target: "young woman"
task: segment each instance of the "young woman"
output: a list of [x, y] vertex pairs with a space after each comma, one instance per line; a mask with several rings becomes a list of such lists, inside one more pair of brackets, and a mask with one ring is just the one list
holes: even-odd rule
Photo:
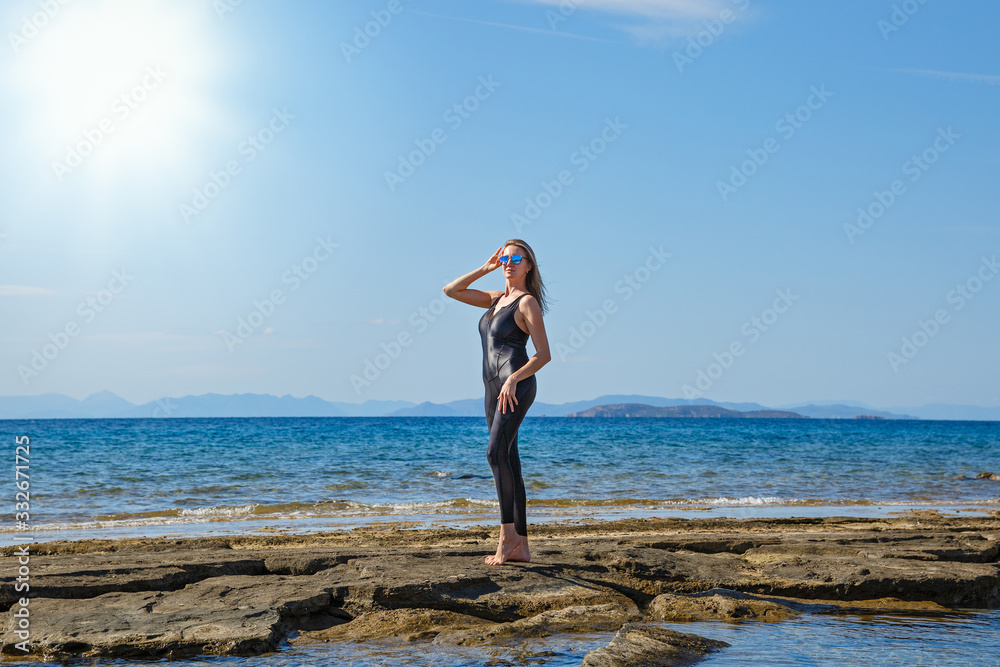
[[[510, 239], [482, 267], [451, 282], [443, 288], [444, 293], [461, 302], [488, 309], [478, 323], [483, 349], [483, 379], [485, 387], [485, 405], [489, 437], [487, 457], [492, 469], [501, 509], [501, 530], [497, 552], [485, 558], [486, 564], [497, 565], [510, 561], [530, 561], [526, 527], [526, 496], [517, 448], [518, 429], [536, 394], [536, 372], [551, 359], [542, 316], [545, 309], [544, 287], [532, 249], [521, 239]], [[483, 291], [469, 288], [470, 283], [502, 266], [504, 267], [505, 289]], [[530, 335], [536, 353], [529, 360], [525, 346]]]

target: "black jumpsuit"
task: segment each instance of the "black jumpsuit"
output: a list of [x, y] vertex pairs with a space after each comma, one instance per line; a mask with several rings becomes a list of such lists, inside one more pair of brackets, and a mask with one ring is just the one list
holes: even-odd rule
[[518, 382], [515, 391], [517, 404], [503, 412], [498, 409], [498, 397], [504, 383], [512, 373], [526, 364], [529, 359], [525, 346], [529, 337], [515, 322], [516, 306], [523, 294], [494, 312], [499, 296], [480, 320], [479, 327], [483, 348], [483, 379], [485, 387], [485, 408], [489, 434], [487, 457], [492, 469], [501, 510], [501, 523], [514, 523], [516, 534], [526, 536], [526, 496], [517, 448], [518, 429], [536, 394], [536, 379], [534, 374]]

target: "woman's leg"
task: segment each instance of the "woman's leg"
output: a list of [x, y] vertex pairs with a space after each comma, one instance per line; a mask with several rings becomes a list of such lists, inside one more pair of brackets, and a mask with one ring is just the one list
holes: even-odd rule
[[511, 452], [510, 413], [503, 415], [494, 406], [495, 413], [490, 420], [490, 435], [487, 450], [487, 458], [493, 474], [497, 496], [500, 505], [501, 523], [514, 523], [514, 491], [515, 487], [514, 470], [511, 464], [510, 456]]
[[516, 534], [523, 537], [527, 535], [526, 520], [526, 494], [517, 447], [518, 436], [515, 431], [508, 458], [511, 470], [513, 482], [512, 496], [513, 500], [513, 522]]
[[536, 386], [533, 376], [518, 384], [515, 393], [517, 401], [512, 410], [507, 408], [506, 413], [496, 409], [497, 401], [493, 401], [495, 414], [488, 421], [490, 428], [490, 436], [487, 451], [487, 457], [494, 475], [495, 484], [501, 509], [501, 523], [515, 523], [518, 535], [526, 536], [526, 496], [517, 446], [518, 430], [528, 409], [534, 401]]
[[[502, 384], [495, 379], [486, 383], [485, 407], [488, 431], [490, 435], [487, 451], [487, 458], [493, 472], [498, 499], [503, 508], [503, 488], [501, 479], [501, 469], [507, 466], [503, 456], [503, 449], [500, 445], [499, 438], [494, 431], [494, 419], [497, 415], [498, 396]], [[495, 554], [485, 557], [485, 563], [492, 565], [500, 564], [506, 560], [506, 556], [510, 551], [510, 544], [516, 540], [516, 534], [513, 535], [513, 523], [501, 524], [498, 546]]]
[[517, 447], [518, 429], [535, 396], [537, 386], [533, 376], [519, 383], [515, 392], [517, 403], [514, 408], [502, 413], [497, 409], [495, 400], [492, 418], [488, 415], [490, 434], [487, 456], [494, 476], [495, 484], [501, 508], [501, 537], [496, 556], [487, 558], [489, 564], [499, 564], [507, 560], [526, 560], [530, 558], [526, 543], [526, 496]]

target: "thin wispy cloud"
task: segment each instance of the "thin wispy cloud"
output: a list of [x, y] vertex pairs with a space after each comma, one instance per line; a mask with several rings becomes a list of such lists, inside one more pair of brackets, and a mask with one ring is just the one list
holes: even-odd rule
[[411, 9], [410, 13], [431, 17], [455, 21], [473, 23], [507, 29], [560, 37], [579, 39], [593, 41], [615, 43], [613, 40], [604, 39], [560, 31], [547, 30], [516, 25], [458, 17], [435, 14]]
[[1000, 76], [996, 75], [985, 75], [981, 74], [952, 72], [932, 70], [914, 69], [898, 69], [894, 71], [928, 77], [941, 78], [948, 80], [965, 82], [970, 83], [983, 83], [989, 85], [996, 85], [1000, 84]]
[[648, 21], [643, 23], [632, 25], [618, 26], [640, 44], [665, 44], [675, 41], [681, 41], [696, 34], [700, 28], [701, 23], [693, 23], [689, 21], [680, 22], [676, 21]]
[[596, 14], [609, 21], [612, 27], [625, 33], [641, 44], [664, 45], [683, 42], [711, 28], [713, 37], [718, 37], [722, 30], [730, 30], [733, 23], [747, 18], [751, 13], [750, 0], [511, 0], [522, 4], [539, 5], [552, 30], [541, 32], [561, 33], [575, 17], [585, 13]]
[[[733, 5], [714, 0], [576, 0], [571, 3], [579, 10], [595, 10], [613, 13], [661, 19], [682, 19], [693, 20], [719, 17], [720, 10]], [[566, 4], [566, 0], [523, 0], [521, 1], [558, 7]]]

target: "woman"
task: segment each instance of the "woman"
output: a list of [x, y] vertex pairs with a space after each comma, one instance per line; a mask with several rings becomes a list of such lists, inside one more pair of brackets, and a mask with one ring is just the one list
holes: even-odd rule
[[[483, 379], [486, 391], [485, 404], [489, 438], [487, 457], [492, 469], [501, 509], [501, 529], [497, 552], [485, 558], [486, 564], [497, 565], [510, 561], [530, 561], [526, 527], [526, 497], [517, 449], [517, 434], [519, 426], [536, 395], [535, 373], [551, 359], [542, 317], [545, 306], [544, 288], [533, 252], [526, 242], [511, 238], [482, 267], [453, 281], [443, 288], [445, 294], [462, 302], [488, 309], [478, 323], [483, 347]], [[504, 291], [468, 289], [472, 282], [500, 267], [504, 266], [505, 286]], [[524, 347], [530, 335], [536, 353], [530, 360]]]

